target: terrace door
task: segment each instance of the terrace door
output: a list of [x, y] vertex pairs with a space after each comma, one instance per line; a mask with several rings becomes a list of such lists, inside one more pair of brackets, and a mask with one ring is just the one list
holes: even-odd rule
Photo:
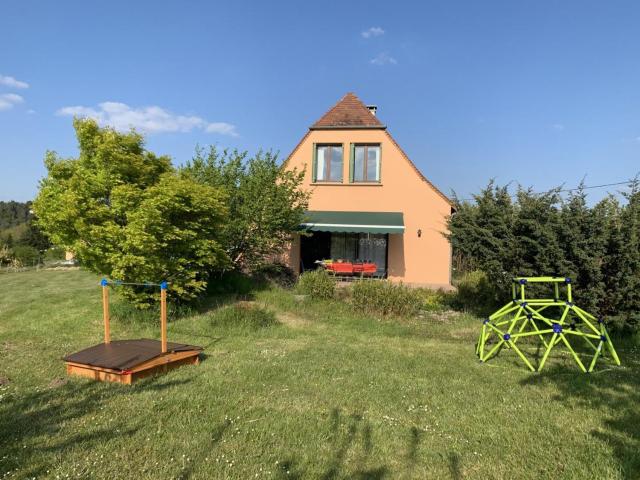
[[314, 262], [317, 260], [331, 259], [331, 233], [316, 231], [310, 236], [301, 236], [301, 260], [303, 271], [316, 269], [319, 266]]
[[387, 234], [360, 234], [359, 243], [359, 258], [364, 261], [370, 261], [376, 264], [377, 268], [376, 275], [381, 277], [386, 275], [387, 260], [388, 236]]

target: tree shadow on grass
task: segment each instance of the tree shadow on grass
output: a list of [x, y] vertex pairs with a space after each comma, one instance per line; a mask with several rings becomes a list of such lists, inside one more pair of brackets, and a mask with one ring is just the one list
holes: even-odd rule
[[180, 480], [186, 480], [192, 477], [194, 470], [198, 465], [203, 463], [202, 457], [206, 454], [202, 452], [211, 452], [222, 440], [227, 430], [231, 427], [232, 423], [229, 419], [225, 419], [215, 425], [211, 430], [211, 440], [208, 442], [206, 450], [202, 450], [199, 456], [194, 457], [192, 462], [191, 460], [188, 465], [183, 468], [177, 478]]
[[450, 452], [448, 456], [449, 469], [453, 480], [459, 480], [463, 478], [462, 473], [461, 460], [461, 456], [456, 452]]
[[593, 414], [602, 416], [601, 426], [591, 432], [592, 437], [609, 445], [625, 478], [638, 479], [640, 474], [640, 381], [640, 360], [634, 357], [633, 346], [623, 344], [616, 344], [623, 367], [602, 369], [600, 362], [601, 369], [589, 374], [583, 374], [577, 371], [569, 372], [565, 369], [557, 366], [538, 374], [532, 375], [520, 383], [526, 386], [542, 386], [552, 384], [560, 392], [554, 399], [563, 403], [570, 403], [593, 410]]
[[[70, 433], [69, 423], [86, 416], [96, 414], [105, 407], [111, 399], [119, 396], [135, 394], [149, 390], [163, 390], [174, 386], [173, 381], [160, 384], [147, 383], [144, 388], [135, 388], [113, 385], [108, 388], [101, 384], [81, 381], [64, 383], [56, 388], [45, 388], [24, 393], [6, 393], [0, 404], [0, 452], [2, 452], [0, 467], [0, 477], [10, 471], [18, 471], [22, 478], [38, 478], [45, 475], [52, 467], [40, 454], [45, 452], [56, 458], [63, 458], [67, 452], [81, 444], [83, 449], [90, 451], [93, 445], [102, 444], [114, 438], [133, 435], [139, 428], [128, 423], [109, 422], [109, 427], [88, 432], [84, 431], [79, 427], [75, 432]], [[46, 440], [46, 446], [41, 445]]]
[[[393, 473], [387, 465], [380, 465], [378, 458], [373, 454], [374, 448], [371, 425], [362, 415], [355, 413], [344, 415], [339, 409], [335, 408], [329, 413], [328, 426], [329, 431], [327, 442], [330, 448], [330, 454], [323, 461], [323, 466], [320, 473], [308, 471], [302, 463], [291, 457], [279, 462], [279, 468], [277, 478], [288, 479], [317, 478], [328, 480], [340, 479], [344, 478], [366, 480], [380, 480], [388, 478], [395, 478], [399, 476], [413, 478], [420, 458], [419, 453], [420, 444], [422, 440], [422, 431], [415, 426], [410, 428], [407, 433], [404, 458], [405, 464], [401, 472]], [[452, 454], [449, 458], [451, 472], [454, 479], [462, 478], [459, 454]]]

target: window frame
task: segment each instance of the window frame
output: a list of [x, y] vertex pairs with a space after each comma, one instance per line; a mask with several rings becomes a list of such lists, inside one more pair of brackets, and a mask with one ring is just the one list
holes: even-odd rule
[[[314, 174], [313, 183], [343, 183], [344, 179], [344, 144], [340, 143], [314, 143], [313, 162], [313, 168]], [[331, 167], [332, 153], [334, 148], [341, 148], [340, 176], [339, 180], [331, 179]], [[318, 152], [319, 148], [326, 148], [324, 162], [324, 173], [325, 179], [319, 179], [317, 174], [318, 170]]]
[[[382, 161], [381, 148], [381, 143], [354, 143], [353, 146], [351, 167], [352, 171], [350, 177], [352, 183], [381, 183], [381, 165]], [[368, 167], [368, 151], [369, 147], [377, 147], [379, 155], [378, 156], [378, 179], [368, 179], [367, 175]], [[358, 148], [364, 148], [363, 157], [363, 164], [362, 169], [363, 179], [361, 180], [356, 179], [356, 152]]]

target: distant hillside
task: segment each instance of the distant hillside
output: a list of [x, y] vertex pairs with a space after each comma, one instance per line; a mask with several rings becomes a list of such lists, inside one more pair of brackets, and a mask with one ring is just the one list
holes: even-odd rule
[[32, 222], [34, 218], [31, 212], [31, 202], [17, 202], [13, 201], [5, 202], [0, 201], [0, 263], [10, 263], [16, 258], [21, 265], [31, 265], [41, 261], [41, 254], [48, 250], [52, 245], [49, 241]]
[[26, 224], [30, 219], [31, 202], [23, 202], [7, 201], [9, 202], [0, 201], [0, 230], [8, 229], [22, 224]]

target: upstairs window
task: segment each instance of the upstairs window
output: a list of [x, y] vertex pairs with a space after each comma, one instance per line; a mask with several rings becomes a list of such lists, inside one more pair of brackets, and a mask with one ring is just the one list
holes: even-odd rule
[[352, 182], [380, 182], [380, 147], [379, 143], [374, 145], [355, 145], [353, 153], [352, 178]]
[[343, 148], [341, 144], [333, 145], [317, 145], [315, 150], [313, 170], [314, 172], [314, 182], [342, 182], [343, 176]]

